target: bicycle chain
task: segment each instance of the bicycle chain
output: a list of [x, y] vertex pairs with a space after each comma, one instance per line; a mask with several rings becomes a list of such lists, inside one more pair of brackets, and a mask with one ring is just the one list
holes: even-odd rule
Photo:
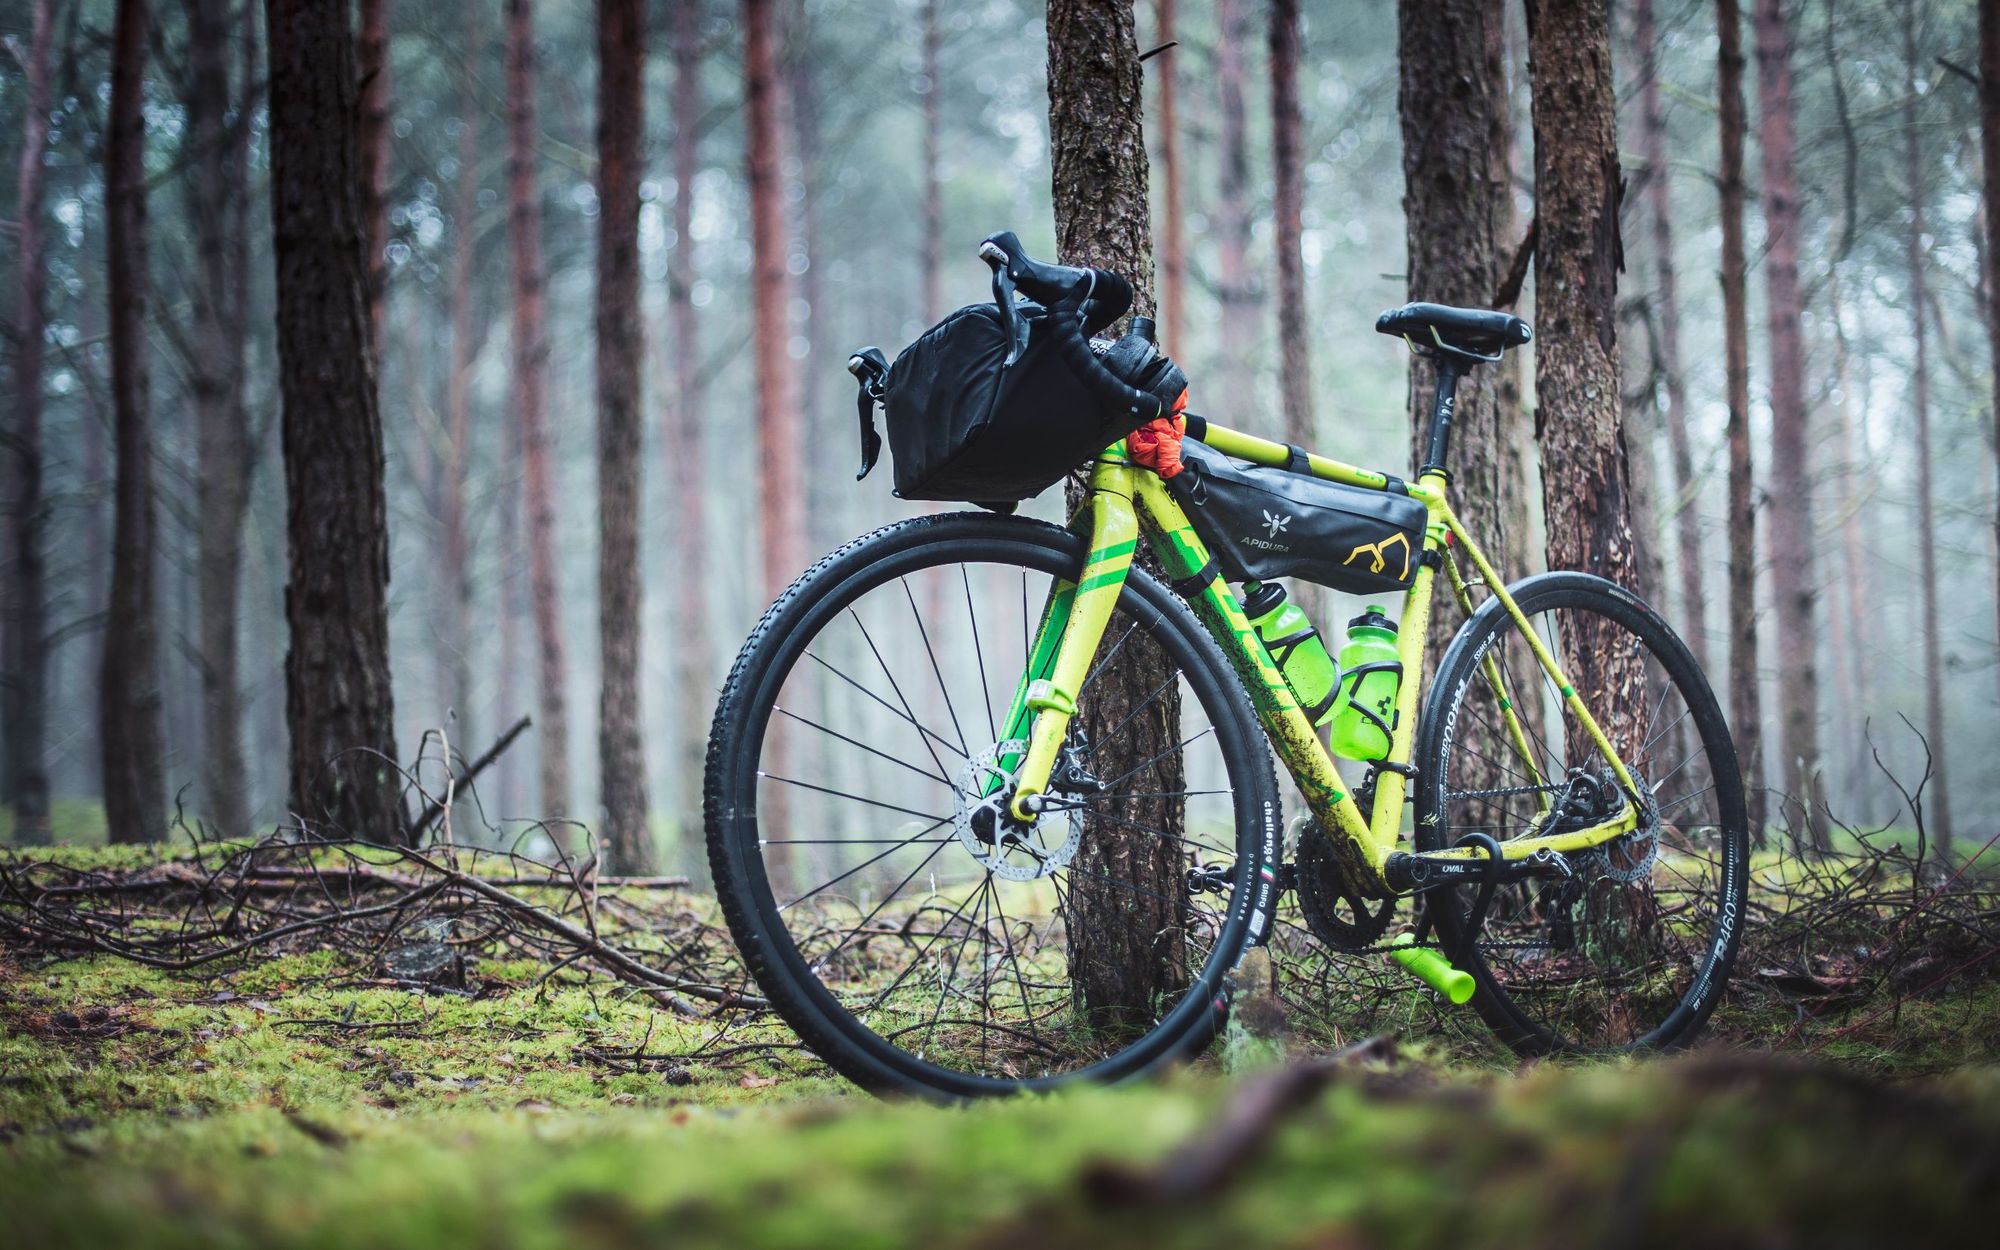
[[1556, 793], [1561, 791], [1564, 787], [1545, 784], [1481, 790], [1459, 791], [1448, 791], [1445, 797], [1449, 800], [1472, 798], [1509, 797], [1526, 794], [1547, 793]]

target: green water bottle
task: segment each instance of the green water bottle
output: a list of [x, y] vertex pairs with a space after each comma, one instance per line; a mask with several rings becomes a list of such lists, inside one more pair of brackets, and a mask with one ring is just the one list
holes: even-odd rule
[[1288, 601], [1285, 589], [1277, 583], [1250, 583], [1245, 584], [1245, 596], [1241, 605], [1255, 632], [1276, 662], [1311, 724], [1320, 725], [1332, 712], [1338, 676], [1331, 655], [1309, 618], [1299, 606]]
[[1333, 754], [1356, 761], [1376, 761], [1387, 757], [1396, 717], [1395, 707], [1401, 676], [1397, 650], [1397, 626], [1376, 604], [1348, 624], [1348, 640], [1338, 656], [1343, 677], [1333, 709], [1331, 743]]

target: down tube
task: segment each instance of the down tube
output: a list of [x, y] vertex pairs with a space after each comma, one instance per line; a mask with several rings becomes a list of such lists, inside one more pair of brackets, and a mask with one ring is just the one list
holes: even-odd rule
[[[1330, 756], [1324, 750], [1289, 686], [1220, 576], [1214, 576], [1189, 600], [1201, 622], [1228, 657], [1291, 776], [1322, 826], [1343, 835], [1329, 838], [1350, 869], [1383, 890], [1382, 867], [1394, 843], [1377, 844]], [[1154, 474], [1134, 471], [1134, 498], [1150, 521], [1150, 536], [1164, 567], [1177, 581], [1190, 578], [1209, 565], [1209, 554], [1180, 507]]]

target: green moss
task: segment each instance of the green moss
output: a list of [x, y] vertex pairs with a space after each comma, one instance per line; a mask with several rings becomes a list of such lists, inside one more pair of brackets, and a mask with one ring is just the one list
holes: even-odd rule
[[1078, 1176], [1107, 1166], [1140, 1173], [1182, 1143], [1203, 1138], [1234, 1092], [1226, 1081], [1188, 1075], [1150, 1085], [948, 1110], [821, 1095], [804, 1105], [541, 1108], [404, 1107], [322, 1121], [296, 1109], [259, 1105], [141, 1128], [73, 1130], [63, 1139], [94, 1154], [34, 1149], [21, 1137], [0, 1180], [0, 1204], [22, 1244], [397, 1246], [460, 1243], [557, 1247], [636, 1244], [767, 1246], [990, 1244], [1180, 1246], [1334, 1244], [1505, 1246], [1610, 1242], [1862, 1244], [1872, 1236], [1943, 1238], [1992, 1210], [1991, 1146], [2000, 1140], [2000, 1077], [1984, 1071], [1915, 1091], [1774, 1071], [1737, 1072], [1699, 1065], [1550, 1069], [1481, 1086], [1370, 1090], [1346, 1084], [1292, 1120], [1237, 1182], [1210, 1200], [1170, 1194], [1135, 1205], [1102, 1205]]

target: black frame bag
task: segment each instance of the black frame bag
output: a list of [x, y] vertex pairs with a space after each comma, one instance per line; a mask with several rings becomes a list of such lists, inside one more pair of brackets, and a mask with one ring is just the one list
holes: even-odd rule
[[1294, 448], [1292, 468], [1244, 466], [1190, 437], [1182, 445], [1184, 471], [1167, 482], [1208, 548], [1223, 578], [1236, 582], [1296, 578], [1356, 594], [1408, 589], [1421, 563], [1428, 509], [1393, 478], [1389, 490], [1377, 491], [1316, 478], [1305, 469], [1304, 453]]
[[1015, 305], [1027, 328], [1027, 343], [1016, 361], [1006, 363], [1011, 344], [998, 307], [990, 303], [969, 305], [952, 313], [900, 353], [888, 371], [883, 387], [888, 442], [893, 461], [894, 493], [901, 499], [1006, 503], [1032, 498], [1137, 426], [1105, 419], [1104, 408], [1056, 354], [1048, 312], [1040, 305], [1025, 301]]

